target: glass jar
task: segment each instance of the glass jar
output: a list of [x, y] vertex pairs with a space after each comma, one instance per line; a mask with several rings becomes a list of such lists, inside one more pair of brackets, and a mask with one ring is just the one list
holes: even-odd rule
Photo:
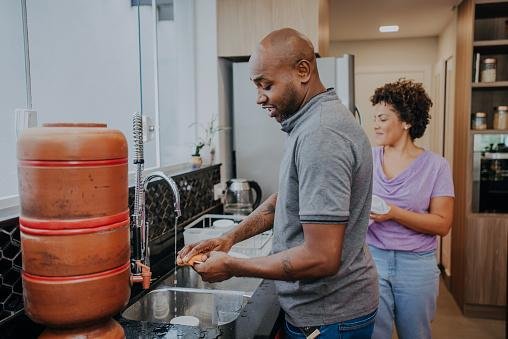
[[496, 59], [494, 58], [487, 58], [482, 61], [481, 78], [481, 82], [495, 82], [496, 80]]
[[494, 114], [493, 127], [494, 129], [498, 129], [503, 130], [508, 129], [508, 106], [498, 106]]
[[483, 112], [477, 112], [473, 114], [472, 119], [472, 123], [471, 128], [475, 130], [483, 130], [487, 129], [487, 113]]

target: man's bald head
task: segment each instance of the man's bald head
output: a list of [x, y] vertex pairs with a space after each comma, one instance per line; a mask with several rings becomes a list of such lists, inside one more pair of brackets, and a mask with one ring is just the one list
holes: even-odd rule
[[311, 41], [306, 36], [295, 30], [290, 28], [285, 28], [271, 32], [262, 39], [251, 58], [260, 61], [259, 59], [272, 63], [276, 63], [280, 66], [295, 66], [300, 60], [306, 60], [312, 65], [314, 69], [316, 64], [314, 52], [314, 48]]
[[249, 61], [250, 77], [258, 89], [256, 102], [269, 112], [270, 116], [281, 122], [295, 114], [310, 98], [326, 90], [319, 79], [313, 45], [309, 39], [294, 29], [284, 28], [268, 34], [259, 44]]

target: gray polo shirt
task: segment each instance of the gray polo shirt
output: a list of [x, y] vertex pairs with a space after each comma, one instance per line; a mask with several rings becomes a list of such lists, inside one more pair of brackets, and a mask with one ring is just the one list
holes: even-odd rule
[[279, 188], [275, 214], [273, 252], [277, 253], [304, 243], [303, 224], [346, 224], [339, 272], [326, 278], [290, 282], [276, 281], [280, 304], [286, 313], [287, 321], [298, 327], [330, 324], [356, 318], [373, 312], [378, 306], [378, 291], [377, 272], [365, 242], [371, 201], [372, 181], [372, 160], [371, 147], [365, 133], [345, 106], [341, 104], [333, 88], [310, 99], [295, 115], [282, 122], [282, 130], [289, 134], [279, 172]]

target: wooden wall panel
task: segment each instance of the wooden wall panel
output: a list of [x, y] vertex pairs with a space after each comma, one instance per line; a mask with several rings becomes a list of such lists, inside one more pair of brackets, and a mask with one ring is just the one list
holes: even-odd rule
[[318, 51], [320, 56], [324, 57], [329, 56], [330, 36], [330, 0], [320, 0], [319, 6], [318, 37], [318, 44], [319, 42]]
[[506, 217], [478, 215], [476, 216], [471, 216], [468, 222], [467, 230], [468, 238], [466, 244], [466, 248], [471, 249], [467, 254], [468, 269], [465, 284], [466, 292], [465, 303], [472, 304], [503, 306], [506, 304], [507, 260], [508, 224]]
[[466, 201], [466, 194], [468, 185], [467, 166], [470, 160], [468, 151], [471, 93], [473, 32], [474, 4], [473, 0], [464, 0], [459, 6], [457, 14], [457, 28], [456, 75], [454, 129], [454, 160], [453, 173], [455, 188], [455, 198], [452, 246], [452, 264], [451, 291], [460, 306], [463, 307], [464, 301], [465, 255], [464, 247], [466, 237], [465, 233], [467, 220], [466, 213], [469, 212]]

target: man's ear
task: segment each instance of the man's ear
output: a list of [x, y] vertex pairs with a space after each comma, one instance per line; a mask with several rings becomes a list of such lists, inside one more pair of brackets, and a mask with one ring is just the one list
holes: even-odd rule
[[296, 69], [297, 75], [301, 83], [306, 83], [310, 80], [311, 72], [311, 66], [308, 60], [303, 59], [299, 61], [298, 61], [296, 65]]

